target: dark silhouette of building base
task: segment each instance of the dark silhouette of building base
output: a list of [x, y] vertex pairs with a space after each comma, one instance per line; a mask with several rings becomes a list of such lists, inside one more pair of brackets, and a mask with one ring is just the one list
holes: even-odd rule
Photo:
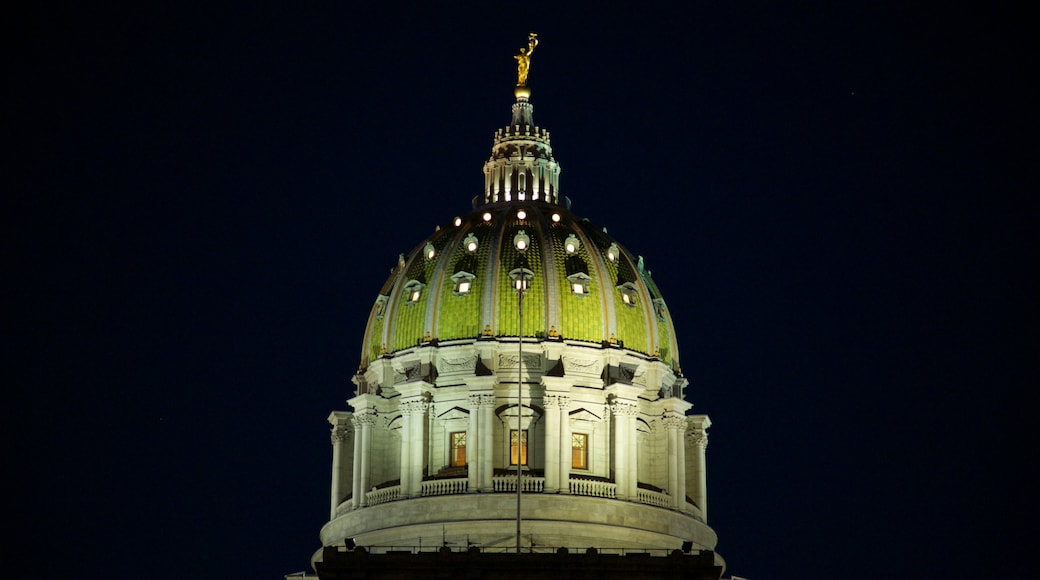
[[667, 556], [653, 556], [645, 552], [618, 554], [603, 554], [591, 548], [581, 553], [564, 549], [543, 553], [500, 553], [483, 552], [475, 548], [459, 551], [446, 547], [434, 552], [391, 552], [374, 554], [361, 547], [350, 550], [334, 546], [323, 548], [323, 561], [315, 563], [319, 580], [447, 579], [484, 580], [515, 580], [533, 578], [541, 580], [568, 579], [615, 579], [635, 580], [646, 579], [719, 580], [723, 572], [722, 566], [716, 564], [714, 553], [708, 550], [687, 554], [677, 549]]

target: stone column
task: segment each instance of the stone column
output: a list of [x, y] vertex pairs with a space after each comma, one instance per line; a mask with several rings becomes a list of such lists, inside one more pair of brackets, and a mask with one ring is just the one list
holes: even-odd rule
[[543, 492], [548, 493], [557, 493], [559, 489], [561, 460], [560, 447], [560, 396], [553, 394], [543, 394], [543, 404], [545, 412], [545, 449], [544, 476], [545, 482]]
[[635, 418], [637, 411], [637, 406], [631, 402], [619, 400], [613, 400], [610, 405], [614, 427], [614, 474], [617, 499], [634, 499], [633, 491], [637, 486], [637, 474], [638, 464], [634, 450], [636, 441], [635, 430]]
[[611, 409], [614, 437], [614, 470], [617, 499], [636, 499], [638, 495], [638, 470], [637, 441], [635, 421], [639, 409], [637, 397], [643, 388], [621, 383], [615, 383], [605, 388]]
[[699, 508], [703, 520], [707, 521], [706, 470], [705, 452], [708, 440], [707, 429], [712, 424], [707, 415], [695, 415], [687, 418], [687, 426], [686, 439], [692, 453], [690, 486], [692, 487], [692, 499]]
[[668, 479], [668, 492], [672, 497], [673, 503], [672, 507], [678, 510], [683, 510], [685, 506], [686, 487], [685, 482], [685, 459], [683, 432], [685, 431], [686, 423], [685, 417], [677, 415], [666, 415], [662, 421], [667, 430], [667, 457]]
[[401, 497], [416, 497], [421, 495], [421, 484], [426, 455], [426, 439], [425, 435], [426, 415], [430, 404], [421, 394], [401, 402], [400, 407], [402, 414], [401, 443]]
[[569, 414], [570, 402], [570, 397], [566, 395], [559, 396], [560, 430], [559, 450], [560, 458], [559, 483], [559, 492], [563, 494], [569, 494], [570, 490], [569, 485], [569, 476], [572, 463], [572, 446]]
[[370, 471], [372, 428], [376, 420], [376, 414], [374, 409], [366, 409], [362, 412], [355, 413], [351, 419], [356, 433], [361, 432], [355, 437], [354, 474], [352, 496], [352, 504], [354, 508], [367, 506], [367, 498], [366, 494], [370, 485]]
[[472, 394], [468, 396], [469, 409], [468, 428], [466, 440], [467, 473], [468, 483], [468, 491], [475, 492], [481, 489], [482, 483], [482, 470], [483, 462], [481, 454], [484, 445], [482, 439], [483, 435], [481, 422], [482, 396], [478, 394]]
[[344, 412], [333, 412], [328, 419], [332, 425], [331, 440], [333, 451], [332, 477], [330, 501], [330, 519], [335, 518], [337, 508], [352, 484], [353, 474], [353, 459], [354, 429], [352, 423], [352, 414]]
[[494, 414], [495, 394], [482, 394], [480, 410], [480, 431], [481, 435], [480, 452], [480, 492], [491, 492], [494, 488], [493, 482]]

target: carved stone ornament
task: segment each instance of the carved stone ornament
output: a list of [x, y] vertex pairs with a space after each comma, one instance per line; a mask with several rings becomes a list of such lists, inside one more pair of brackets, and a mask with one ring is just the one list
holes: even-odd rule
[[449, 359], [443, 358], [439, 361], [442, 368], [445, 372], [466, 371], [472, 370], [476, 363], [476, 355], [466, 357]]
[[[517, 367], [519, 358], [517, 354], [513, 354], [499, 353], [499, 369]], [[540, 369], [541, 356], [537, 354], [532, 354], [524, 353], [523, 358], [524, 369]]]

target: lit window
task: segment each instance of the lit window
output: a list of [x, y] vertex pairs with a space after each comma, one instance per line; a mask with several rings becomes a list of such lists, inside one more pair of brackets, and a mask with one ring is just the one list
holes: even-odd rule
[[577, 469], [588, 469], [588, 435], [583, 433], [572, 433], [572, 468]]
[[456, 467], [466, 466], [466, 431], [461, 432], [453, 432], [450, 434], [451, 454], [451, 466]]
[[571, 284], [572, 292], [578, 295], [587, 295], [589, 292], [589, 283], [591, 279], [585, 272], [578, 272], [567, 277], [568, 282]]
[[607, 251], [607, 255], [608, 259], [612, 262], [616, 262], [620, 254], [619, 248], [616, 243], [612, 243], [610, 247], [609, 247]]
[[553, 213], [551, 217], [552, 221], [555, 223], [559, 223], [561, 219], [561, 215], [557, 213]]
[[522, 209], [517, 211], [517, 215], [516, 213], [518, 219], [522, 220], [526, 219], [527, 215], [525, 210]]
[[630, 307], [634, 307], [637, 301], [637, 290], [635, 286], [632, 282], [627, 282], [617, 287], [620, 293], [623, 304]]
[[435, 249], [431, 242], [427, 242], [424, 248], [424, 255], [427, 260], [431, 260], [435, 257], [436, 253]]
[[492, 214], [489, 212], [485, 212], [482, 217], [485, 222], [490, 222], [492, 218]]
[[454, 224], [456, 227], [461, 226], [462, 222], [462, 221], [461, 217], [456, 217], [454, 220]]
[[422, 294], [423, 284], [417, 280], [414, 279], [405, 284], [404, 289], [408, 305], [409, 304], [416, 304], [421, 298]]
[[454, 293], [458, 296], [467, 294], [471, 291], [473, 282], [475, 276], [468, 272], [460, 271], [451, 276], [454, 283]]
[[519, 291], [524, 291], [528, 290], [534, 275], [533, 271], [525, 268], [516, 268], [508, 273], [513, 285], [514, 290]]
[[510, 432], [510, 465], [517, 465], [519, 455], [519, 465], [527, 465], [527, 445], [528, 441], [527, 434], [527, 430], [521, 430], [518, 442], [517, 430], [513, 429]]

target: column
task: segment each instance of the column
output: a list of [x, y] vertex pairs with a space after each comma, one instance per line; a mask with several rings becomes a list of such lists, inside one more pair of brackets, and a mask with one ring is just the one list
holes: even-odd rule
[[480, 490], [484, 492], [493, 492], [493, 460], [494, 414], [495, 394], [481, 394], [480, 431], [481, 435], [480, 452]]
[[468, 427], [466, 441], [467, 474], [468, 482], [468, 491], [473, 492], [480, 491], [482, 484], [482, 447], [483, 449], [481, 422], [481, 394], [472, 394], [468, 396], [469, 410]]
[[330, 519], [335, 518], [337, 508], [346, 494], [351, 492], [350, 488], [353, 477], [353, 459], [354, 431], [351, 419], [353, 414], [344, 412], [333, 412], [328, 419], [333, 426], [331, 432], [331, 440], [333, 451], [332, 478], [330, 500]]
[[402, 497], [416, 497], [421, 495], [421, 484], [426, 454], [425, 428], [427, 411], [430, 403], [421, 395], [401, 402], [400, 407], [402, 416], [400, 460], [401, 470], [400, 476]]
[[687, 418], [687, 440], [692, 451], [691, 474], [692, 499], [700, 509], [702, 519], [707, 522], [706, 471], [705, 452], [707, 445], [707, 429], [712, 424], [707, 415], [695, 415]]
[[370, 485], [370, 464], [372, 428], [376, 420], [375, 409], [366, 409], [353, 415], [352, 420], [355, 432], [354, 474], [352, 496], [352, 507], [357, 508], [367, 506], [367, 498], [366, 493]]
[[559, 481], [559, 492], [565, 494], [569, 494], [570, 490], [569, 485], [569, 476], [572, 463], [572, 447], [569, 415], [570, 401], [570, 397], [566, 395], [559, 396], [560, 428], [559, 453], [560, 458]]
[[543, 397], [543, 404], [545, 412], [545, 449], [544, 476], [545, 480], [544, 493], [558, 493], [560, 481], [559, 473], [562, 459], [560, 451], [560, 399], [558, 395], [546, 393]]
[[637, 487], [637, 473], [638, 465], [636, 458], [635, 418], [638, 408], [634, 403], [615, 399], [610, 404], [614, 430], [614, 454], [615, 458], [614, 471], [617, 499], [634, 499], [638, 496], [635, 491]]
[[678, 415], [666, 415], [663, 419], [663, 423], [667, 430], [667, 457], [668, 479], [668, 492], [672, 497], [674, 509], [681, 510], [685, 508], [685, 458], [683, 434], [686, 424], [685, 417]]

